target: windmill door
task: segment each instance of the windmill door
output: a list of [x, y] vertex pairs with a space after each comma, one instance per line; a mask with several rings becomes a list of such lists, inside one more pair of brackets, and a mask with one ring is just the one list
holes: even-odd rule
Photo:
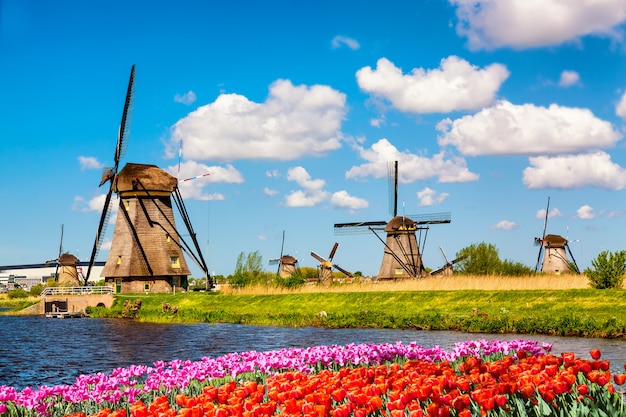
[[116, 278], [115, 281], [115, 293], [121, 293], [122, 285], [122, 279], [120, 278]]

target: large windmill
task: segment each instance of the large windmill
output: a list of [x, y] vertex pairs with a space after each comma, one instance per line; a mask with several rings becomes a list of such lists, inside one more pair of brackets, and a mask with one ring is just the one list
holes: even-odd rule
[[278, 258], [274, 258], [269, 260], [269, 265], [277, 265], [277, 271], [276, 275], [282, 278], [289, 278], [295, 274], [299, 271], [298, 263], [298, 259], [293, 256], [287, 254], [283, 254], [284, 245], [285, 237], [285, 231], [283, 231], [280, 255]]
[[[119, 163], [126, 144], [129, 132], [135, 69], [134, 65], [132, 66], [114, 157], [114, 166], [104, 170], [100, 186], [108, 184], [108, 189], [93, 248], [85, 281], [88, 281], [111, 214], [111, 201], [113, 193], [117, 193], [119, 208], [109, 254], [101, 275], [105, 280], [106, 284], [114, 286], [116, 292], [169, 292], [178, 289], [187, 289], [187, 278], [190, 273], [184, 254], [190, 256], [211, 282], [210, 276], [178, 187], [178, 179], [155, 165], [128, 163], [118, 172]], [[185, 236], [191, 237], [193, 247], [187, 243], [176, 227], [172, 201], [176, 207], [187, 229]]]
[[323, 284], [329, 284], [332, 280], [332, 269], [334, 268], [346, 275], [346, 276], [350, 277], [354, 276], [352, 274], [338, 265], [332, 262], [337, 249], [339, 245], [337, 241], [333, 246], [327, 259], [325, 259], [316, 253], [312, 251], [311, 256], [320, 262], [319, 267], [319, 281]]
[[[579, 270], [572, 253], [569, 247], [568, 240], [559, 235], [550, 234], [546, 235], [548, 217], [549, 211], [550, 199], [549, 196], [545, 215], [543, 233], [541, 238], [534, 238], [534, 245], [540, 246], [535, 269], [536, 273], [539, 269], [539, 265], [541, 262], [541, 272], [555, 274], [575, 272], [579, 274]], [[568, 253], [572, 260], [571, 265], [567, 255]]]
[[[384, 245], [383, 257], [377, 279], [394, 279], [417, 278], [421, 277], [426, 273], [422, 261], [421, 249], [423, 250], [430, 225], [435, 224], [451, 223], [450, 213], [436, 213], [424, 215], [398, 215], [397, 210], [398, 188], [398, 161], [389, 164], [390, 206], [393, 217], [388, 221], [371, 221], [352, 223], [338, 223], [334, 225], [335, 234], [353, 234], [371, 231]], [[387, 237], [384, 241], [376, 231], [385, 231]], [[419, 242], [417, 235], [419, 231]]]

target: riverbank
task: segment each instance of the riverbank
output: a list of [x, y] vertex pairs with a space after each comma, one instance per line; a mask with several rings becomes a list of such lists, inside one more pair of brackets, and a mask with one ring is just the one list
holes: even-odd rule
[[[506, 333], [611, 338], [626, 339], [626, 290], [597, 290], [586, 287], [586, 278], [576, 275], [559, 276], [509, 277], [456, 277], [370, 284], [348, 284], [325, 287], [314, 285], [291, 291], [270, 287], [245, 288], [240, 290], [224, 288], [216, 292], [161, 294], [144, 294], [118, 295], [112, 308], [93, 308], [89, 310], [90, 317], [111, 318], [131, 317], [137, 321], [159, 323], [225, 323], [288, 327], [363, 328], [443, 330], [500, 334]], [[141, 299], [141, 307], [136, 311], [129, 310], [125, 305], [134, 305]], [[0, 306], [5, 306], [4, 301], [0, 299]]]

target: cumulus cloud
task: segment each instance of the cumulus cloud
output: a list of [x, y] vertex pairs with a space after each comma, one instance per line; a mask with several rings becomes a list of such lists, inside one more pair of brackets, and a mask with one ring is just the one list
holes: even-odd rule
[[344, 190], [333, 193], [330, 198], [330, 201], [333, 207], [342, 209], [347, 208], [352, 210], [361, 209], [369, 207], [369, 203], [367, 200], [357, 197], [351, 196], [347, 191]]
[[592, 219], [595, 217], [594, 210], [591, 206], [587, 205], [582, 205], [577, 211], [577, 217], [580, 219]]
[[98, 161], [95, 157], [91, 157], [79, 156], [78, 159], [80, 167], [81, 170], [90, 169], [100, 169], [104, 167], [104, 165]]
[[398, 183], [410, 183], [420, 180], [437, 177], [439, 182], [465, 182], [477, 180], [480, 176], [468, 170], [465, 160], [459, 157], [447, 157], [444, 152], [438, 153], [431, 158], [406, 152], [401, 152], [384, 137], [367, 149], [356, 145], [354, 147], [360, 155], [367, 162], [361, 165], [351, 167], [346, 173], [346, 178], [363, 178], [367, 177], [384, 178], [388, 177], [388, 162], [393, 161], [398, 161]]
[[428, 70], [421, 68], [413, 69], [410, 74], [406, 75], [390, 61], [385, 58], [378, 59], [375, 70], [368, 66], [357, 71], [356, 76], [360, 88], [374, 96], [388, 100], [392, 106], [402, 111], [417, 113], [449, 112], [460, 110], [474, 110], [489, 105], [494, 101], [496, 93], [502, 84], [509, 76], [509, 71], [502, 64], [493, 64], [481, 69], [456, 56], [451, 56], [441, 60], [439, 68]]
[[[548, 212], [548, 218], [554, 218], [561, 217], [563, 216], [559, 209], [558, 208], [554, 208]], [[536, 216], [537, 219], [545, 219], [546, 215], [546, 209], [542, 209], [537, 211]]]
[[456, 29], [458, 35], [467, 38], [470, 49], [491, 49], [505, 47], [520, 49], [556, 45], [588, 35], [607, 36], [622, 39], [622, 31], [617, 27], [626, 20], [626, 3], [622, 0], [584, 1], [550, 0], [537, 1], [517, 0], [498, 1], [492, 0], [449, 0], [452, 5], [456, 7], [457, 24]]
[[196, 100], [196, 96], [194, 92], [190, 90], [186, 93], [182, 94], [176, 94], [173, 101], [184, 104], [189, 105], [195, 102]]
[[321, 157], [339, 148], [342, 135], [340, 129], [345, 113], [345, 95], [327, 86], [320, 85], [308, 86], [303, 85], [295, 86], [288, 80], [278, 80], [271, 85], [268, 98], [262, 103], [253, 102], [239, 94], [222, 94], [212, 103], [200, 107], [176, 123], [171, 130], [171, 141], [165, 155], [173, 158], [181, 140], [185, 143], [184, 158], [196, 160], [228, 161], [244, 159], [257, 160], [291, 160], [307, 156]]
[[353, 50], [357, 50], [360, 48], [360, 44], [355, 39], [344, 36], [338, 35], [332, 39], [331, 44], [332, 48], [335, 49], [342, 48], [340, 47], [345, 46]]
[[568, 155], [552, 157], [542, 156], [530, 158], [531, 167], [524, 168], [523, 177], [523, 184], [529, 189], [551, 188], [572, 189], [590, 186], [614, 190], [620, 190], [626, 188], [626, 170], [611, 161], [610, 155], [601, 151], [596, 153], [575, 155]]
[[263, 192], [266, 195], [271, 197], [277, 195], [278, 193], [278, 191], [273, 189], [267, 188], [269, 187], [264, 187]]
[[417, 193], [417, 197], [419, 201], [419, 206], [430, 206], [442, 203], [450, 195], [447, 193], [438, 193], [434, 190], [428, 187], [427, 187]]
[[517, 224], [514, 222], [506, 220], [501, 220], [496, 224], [492, 226], [491, 227], [492, 230], [502, 230], [507, 231], [512, 230], [517, 228]]
[[532, 104], [515, 105], [507, 101], [500, 101], [493, 106], [484, 109], [473, 115], [467, 115], [453, 121], [448, 118], [438, 123], [437, 128], [441, 134], [437, 140], [441, 146], [450, 145], [455, 146], [463, 155], [503, 155], [530, 154], [534, 155], [571, 153], [594, 150], [612, 146], [623, 137], [609, 122], [596, 118], [589, 109], [565, 107], [553, 104], [548, 107], [536, 106]]
[[617, 115], [623, 119], [626, 120], [626, 91], [622, 96], [617, 106], [616, 107], [616, 115]]
[[[204, 192], [205, 188], [209, 189], [211, 184], [223, 183], [238, 184], [245, 182], [243, 176], [239, 171], [229, 164], [224, 167], [218, 166], [209, 166], [193, 161], [185, 161], [179, 166], [171, 166], [166, 169], [169, 173], [179, 178], [179, 188], [182, 196], [187, 199], [206, 200], [223, 200], [224, 196], [219, 193]], [[177, 172], [180, 168], [180, 173]]]
[[567, 70], [562, 72], [559, 81], [559, 86], [564, 87], [568, 87], [576, 85], [580, 85], [580, 77], [578, 73], [574, 71], [567, 71]]
[[286, 196], [285, 203], [287, 207], [309, 207], [314, 206], [324, 201], [328, 198], [328, 192], [323, 190], [325, 183], [325, 181], [321, 179], [312, 179], [307, 171], [301, 166], [288, 169], [287, 180], [295, 182], [304, 189], [294, 191]]

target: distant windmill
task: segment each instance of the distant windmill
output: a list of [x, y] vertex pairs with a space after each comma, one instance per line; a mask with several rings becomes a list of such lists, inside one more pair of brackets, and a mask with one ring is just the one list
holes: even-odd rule
[[74, 286], [80, 286], [80, 279], [77, 268], [78, 258], [71, 254], [63, 252], [63, 247], [64, 225], [61, 225], [61, 235], [58, 254], [57, 258], [46, 261], [47, 265], [54, 263], [56, 265], [54, 279], [59, 283]]
[[335, 243], [329, 254], [328, 259], [325, 259], [316, 253], [312, 251], [311, 256], [320, 262], [319, 269], [319, 277], [320, 283], [325, 284], [329, 284], [332, 280], [332, 268], [336, 269], [344, 274], [349, 277], [353, 276], [351, 273], [336, 264], [332, 263], [334, 256], [339, 245], [338, 243]]
[[467, 256], [462, 256], [455, 259], [449, 262], [445, 253], [441, 247], [439, 248], [445, 262], [445, 264], [441, 267], [433, 271], [429, 274], [432, 275], [451, 276], [453, 273], [453, 268], [455, 264], [467, 258]]
[[[429, 225], [451, 223], [450, 213], [437, 213], [426, 215], [412, 215], [406, 216], [397, 214], [398, 185], [398, 162], [396, 161], [388, 167], [390, 191], [390, 202], [392, 219], [388, 221], [371, 221], [352, 223], [338, 223], [334, 225], [335, 234], [356, 234], [371, 231], [384, 245], [383, 256], [377, 279], [393, 279], [416, 278], [422, 277], [425, 273], [425, 269], [423, 265], [421, 252], [424, 248]], [[377, 230], [386, 232], [386, 241], [378, 235]], [[420, 237], [419, 244], [416, 234], [419, 230]], [[422, 241], [422, 231], [424, 233]]]
[[536, 273], [539, 269], [539, 265], [541, 262], [541, 272], [555, 274], [566, 273], [570, 273], [570, 262], [567, 255], [568, 253], [572, 260], [572, 264], [574, 268], [574, 272], [579, 273], [578, 267], [568, 244], [568, 240], [559, 235], [546, 234], [549, 212], [550, 198], [549, 196], [545, 215], [543, 233], [541, 238], [534, 238], [534, 244], [539, 247], [539, 251], [535, 271]]
[[297, 273], [299, 269], [298, 266], [298, 262], [297, 258], [287, 254], [283, 255], [284, 244], [285, 238], [285, 231], [283, 231], [281, 248], [279, 257], [268, 260], [270, 265], [277, 265], [277, 270], [276, 275], [282, 278], [288, 278]]

